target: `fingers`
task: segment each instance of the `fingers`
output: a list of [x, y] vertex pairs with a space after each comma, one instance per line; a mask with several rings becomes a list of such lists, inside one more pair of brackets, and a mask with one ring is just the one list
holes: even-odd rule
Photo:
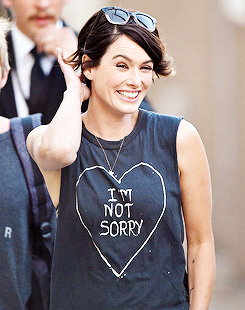
[[81, 82], [80, 78], [78, 76], [69, 64], [65, 63], [64, 58], [68, 57], [70, 53], [66, 52], [65, 51], [64, 55], [62, 49], [59, 47], [56, 48], [58, 61], [60, 65], [60, 66], [65, 78], [66, 82], [67, 88], [73, 85], [73, 87], [75, 86], [77, 90], [81, 93], [81, 101], [83, 101], [89, 98], [90, 96], [90, 91], [86, 84], [82, 83]]
[[56, 47], [57, 54], [58, 58], [60, 56], [62, 60], [69, 57], [69, 53], [68, 52], [64, 52], [64, 56], [63, 53], [63, 52], [61, 48], [60, 47]]
[[64, 66], [66, 66], [67, 65], [64, 60], [65, 58], [69, 57], [69, 53], [68, 52], [64, 52], [64, 54], [62, 50], [60, 47], [56, 47], [57, 55], [58, 62], [60, 65], [63, 72], [64, 70]]
[[70, 69], [71, 69], [69, 65], [64, 61], [65, 57], [65, 55], [68, 53], [63, 53], [62, 49], [59, 47], [56, 48], [57, 54], [57, 59], [61, 69], [64, 75], [66, 82], [67, 84], [68, 77], [67, 75]]
[[62, 68], [62, 64], [64, 63], [63, 59], [63, 55], [61, 54], [63, 54], [61, 48], [57, 47], [56, 49], [57, 53], [57, 56], [58, 62]]
[[62, 49], [59, 47], [56, 48], [58, 62], [64, 75], [66, 82], [67, 86], [70, 84], [75, 84], [79, 86], [80, 86], [81, 83], [77, 75], [73, 69], [70, 65], [66, 63], [64, 59], [69, 56], [69, 53], [67, 52], [63, 53]]

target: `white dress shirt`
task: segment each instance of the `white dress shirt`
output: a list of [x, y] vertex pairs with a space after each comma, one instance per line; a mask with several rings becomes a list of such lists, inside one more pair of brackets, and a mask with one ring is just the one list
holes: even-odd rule
[[[17, 28], [16, 24], [14, 24], [11, 30], [12, 31], [13, 47], [14, 49], [16, 66], [17, 70], [11, 70], [11, 74], [13, 83], [14, 93], [16, 104], [17, 112], [18, 116], [23, 117], [27, 116], [29, 114], [29, 110], [25, 98], [29, 99], [30, 93], [30, 80], [31, 72], [34, 62], [34, 57], [30, 53], [35, 46], [34, 42], [25, 35]], [[42, 57], [40, 65], [45, 75], [48, 75], [52, 69], [55, 58], [54, 56], [46, 56]], [[62, 27], [62, 23], [60, 20], [57, 24], [57, 27]]]

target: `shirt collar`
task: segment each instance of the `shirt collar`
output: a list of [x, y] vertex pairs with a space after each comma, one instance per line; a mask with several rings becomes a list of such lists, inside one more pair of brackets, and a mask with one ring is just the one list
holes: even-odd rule
[[[14, 51], [16, 60], [23, 60], [30, 52], [35, 46], [34, 42], [21, 31], [17, 26], [15, 22], [14, 22], [12, 27], [11, 30], [13, 41]], [[58, 20], [56, 24], [56, 27], [59, 29], [63, 27], [63, 23], [62, 20]]]
[[14, 24], [11, 29], [12, 33], [13, 43], [15, 55], [16, 60], [23, 60], [30, 52], [34, 47], [35, 45], [33, 41], [27, 37], [24, 33], [20, 31], [16, 25], [17, 24]]

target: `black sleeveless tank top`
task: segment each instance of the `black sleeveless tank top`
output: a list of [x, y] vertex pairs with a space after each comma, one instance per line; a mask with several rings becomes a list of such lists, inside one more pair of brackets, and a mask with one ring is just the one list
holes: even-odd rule
[[[58, 228], [53, 265], [51, 299], [51, 310], [61, 310], [76, 309], [91, 310], [142, 309], [147, 310], [160, 309], [185, 310], [189, 308], [186, 283], [185, 260], [182, 244], [184, 235], [181, 211], [181, 198], [176, 149], [176, 135], [181, 118], [163, 115], [148, 111], [140, 110], [136, 126], [131, 134], [126, 137], [115, 166], [113, 176], [109, 172], [109, 168], [103, 152], [93, 135], [83, 127], [83, 136], [77, 159], [72, 165], [63, 169], [59, 211]], [[112, 166], [122, 141], [100, 141]]]

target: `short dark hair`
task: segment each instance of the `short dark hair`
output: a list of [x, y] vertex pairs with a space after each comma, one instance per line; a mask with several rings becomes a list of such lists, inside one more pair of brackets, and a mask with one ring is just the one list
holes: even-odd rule
[[[81, 30], [78, 36], [78, 46], [77, 50], [68, 60], [68, 62], [72, 63], [77, 70], [81, 66], [82, 73], [86, 69], [99, 66], [101, 60], [110, 45], [116, 41], [120, 36], [125, 35], [144, 49], [153, 62], [153, 70], [157, 76], [168, 76], [174, 72], [173, 65], [173, 61], [171, 56], [167, 54], [164, 43], [161, 40], [157, 28], [152, 32], [140, 26], [131, 18], [127, 24], [123, 25], [115, 25], [108, 22], [103, 12], [101, 10], [97, 12], [89, 19]], [[86, 54], [91, 59], [83, 63], [82, 62], [82, 57]], [[86, 79], [82, 74], [81, 77], [85, 81], [90, 88], [90, 81]]]

